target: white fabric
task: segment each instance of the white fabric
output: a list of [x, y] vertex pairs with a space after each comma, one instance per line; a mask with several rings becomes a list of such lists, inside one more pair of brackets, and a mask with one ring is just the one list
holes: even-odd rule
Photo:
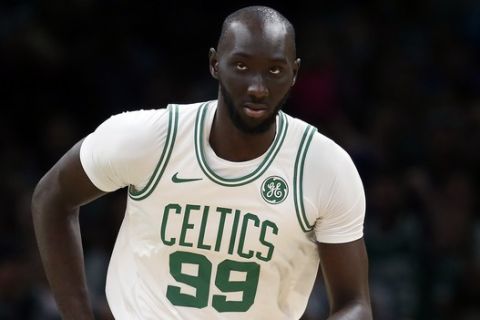
[[[335, 143], [319, 133], [315, 133], [306, 155], [303, 184], [303, 198], [308, 224], [314, 226], [314, 232], [305, 232], [301, 230], [295, 211], [292, 189], [284, 203], [273, 205], [266, 204], [259, 195], [261, 183], [271, 176], [282, 176], [292, 187], [294, 161], [306, 124], [301, 121], [288, 116], [288, 133], [277, 156], [268, 168], [258, 179], [240, 186], [226, 187], [209, 180], [200, 167], [195, 155], [194, 130], [197, 111], [202, 104], [180, 106], [178, 132], [171, 158], [156, 187], [146, 199], [136, 200], [128, 199], [126, 214], [111, 259], [107, 281], [107, 295], [111, 309], [117, 319], [299, 319], [304, 310], [314, 282], [319, 261], [315, 242], [336, 243], [350, 242], [362, 238], [365, 203], [363, 187], [357, 171], [348, 154]], [[166, 138], [169, 120], [168, 111], [158, 110], [129, 112], [112, 117], [86, 138], [81, 147], [81, 162], [91, 181], [101, 190], [110, 191], [129, 185], [140, 191], [148, 183], [162, 153]], [[168, 257], [180, 251], [205, 256], [211, 264], [210, 296], [206, 307], [198, 308], [173, 305], [166, 292], [170, 286], [179, 286], [185, 294], [194, 295], [196, 290], [175, 280], [169, 270]], [[224, 293], [215, 286], [217, 267], [226, 260], [242, 263], [256, 263], [262, 268], [254, 303], [246, 312], [218, 312], [212, 305], [212, 296], [224, 295], [235, 302], [242, 298], [239, 292]], [[265, 158], [268, 152], [256, 159], [244, 162], [230, 162], [217, 157], [207, 142], [216, 105], [214, 101], [208, 105], [208, 111], [203, 130], [206, 161], [214, 172], [225, 179], [242, 177], [255, 171]], [[244, 252], [255, 252], [262, 257], [267, 256], [268, 248], [261, 240], [260, 228], [269, 223], [278, 226], [278, 235], [268, 228], [264, 241], [270, 242], [274, 248], [271, 260], [265, 262], [254, 255], [250, 257], [241, 256], [237, 236], [233, 252], [227, 250], [235, 233], [233, 213], [238, 209], [240, 223], [247, 221], [248, 233], [245, 237]], [[214, 208], [231, 208], [232, 212], [226, 215], [220, 249], [213, 251], [220, 224]], [[203, 221], [202, 211], [208, 207], [210, 211], [203, 244], [209, 244], [212, 248], [207, 250], [200, 245], [199, 230]], [[175, 244], [165, 245], [159, 238], [165, 212], [168, 212], [168, 227], [164, 236]], [[202, 179], [193, 183], [172, 183], [171, 178], [177, 174], [183, 178]], [[258, 219], [258, 226], [252, 220], [244, 220], [247, 212]], [[185, 225], [185, 211], [188, 206], [193, 208]], [[178, 211], [166, 209], [170, 203], [178, 206]], [[234, 271], [231, 271], [229, 280], [233, 281]], [[181, 232], [186, 233], [181, 245]]]
[[351, 158], [344, 150], [331, 140], [317, 133], [313, 138], [311, 145], [308, 151], [305, 163], [304, 186], [305, 201], [312, 207], [317, 208], [314, 212], [318, 214], [315, 225], [315, 233], [318, 242], [331, 243], [342, 243], [360, 239], [363, 235], [363, 225], [365, 210], [365, 197], [362, 182]]
[[[91, 181], [100, 189], [107, 192], [116, 190], [131, 184], [139, 189], [145, 186], [157, 163], [164, 146], [168, 123], [168, 116], [164, 109], [127, 112], [109, 118], [84, 140], [81, 149], [81, 162]], [[362, 237], [365, 206], [365, 198], [362, 182], [355, 167], [348, 154], [338, 145], [318, 132], [314, 137], [306, 157], [304, 179], [304, 198], [306, 206], [310, 207], [310, 221], [316, 220], [316, 234], [318, 242], [339, 243], [353, 241]], [[247, 174], [261, 162], [264, 156], [245, 162], [232, 162], [219, 158], [207, 144], [206, 155], [213, 170], [226, 177], [233, 178]], [[213, 121], [214, 113], [209, 113], [209, 122]], [[236, 168], [232, 172], [231, 167]]]
[[122, 113], [111, 117], [104, 122], [92, 133], [87, 136], [81, 145], [80, 156], [82, 165], [87, 175], [97, 188], [106, 192], [110, 192], [132, 184], [140, 189], [147, 183], [158, 161], [166, 139], [168, 122], [168, 115], [164, 108], [158, 110], [141, 110]]

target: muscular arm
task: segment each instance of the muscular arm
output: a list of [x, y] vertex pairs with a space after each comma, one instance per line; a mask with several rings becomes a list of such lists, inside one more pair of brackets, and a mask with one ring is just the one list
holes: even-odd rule
[[62, 315], [64, 319], [93, 319], [93, 313], [90, 305], [85, 278], [84, 261], [78, 215], [80, 206], [93, 200], [105, 194], [92, 184], [83, 169], [80, 160], [79, 153], [81, 142], [79, 142], [60, 159], [40, 181], [36, 187], [33, 195], [32, 206], [33, 222], [40, 253], [47, 277]]
[[352, 242], [339, 244], [333, 244], [319, 243], [318, 246], [322, 269], [330, 305], [330, 315], [329, 320], [362, 320], [372, 319], [368, 283], [368, 260], [363, 238]]

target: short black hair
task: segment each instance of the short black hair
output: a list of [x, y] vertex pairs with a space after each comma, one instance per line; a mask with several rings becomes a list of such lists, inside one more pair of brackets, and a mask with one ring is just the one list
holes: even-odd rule
[[240, 9], [232, 13], [226, 17], [223, 23], [217, 45], [222, 41], [228, 28], [233, 22], [238, 21], [246, 21], [250, 19], [257, 19], [261, 21], [270, 22], [280, 23], [284, 25], [287, 31], [292, 37], [293, 42], [295, 45], [295, 31], [293, 26], [289, 20], [275, 9], [265, 6], [249, 6]]

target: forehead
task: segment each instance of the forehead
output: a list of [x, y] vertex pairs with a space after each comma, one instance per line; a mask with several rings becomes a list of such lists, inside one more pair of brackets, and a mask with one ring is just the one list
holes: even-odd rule
[[233, 21], [226, 31], [222, 46], [224, 53], [228, 55], [243, 54], [260, 57], [271, 58], [289, 58], [293, 53], [293, 43], [288, 34], [287, 29], [283, 23], [274, 22], [252, 23], [249, 24], [241, 21]]

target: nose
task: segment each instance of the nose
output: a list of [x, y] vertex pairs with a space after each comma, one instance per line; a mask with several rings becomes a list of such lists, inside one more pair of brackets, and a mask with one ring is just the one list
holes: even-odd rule
[[248, 87], [248, 95], [257, 99], [262, 99], [268, 96], [269, 92], [269, 91], [265, 83], [265, 81], [262, 75], [256, 75], [252, 78], [251, 82]]

